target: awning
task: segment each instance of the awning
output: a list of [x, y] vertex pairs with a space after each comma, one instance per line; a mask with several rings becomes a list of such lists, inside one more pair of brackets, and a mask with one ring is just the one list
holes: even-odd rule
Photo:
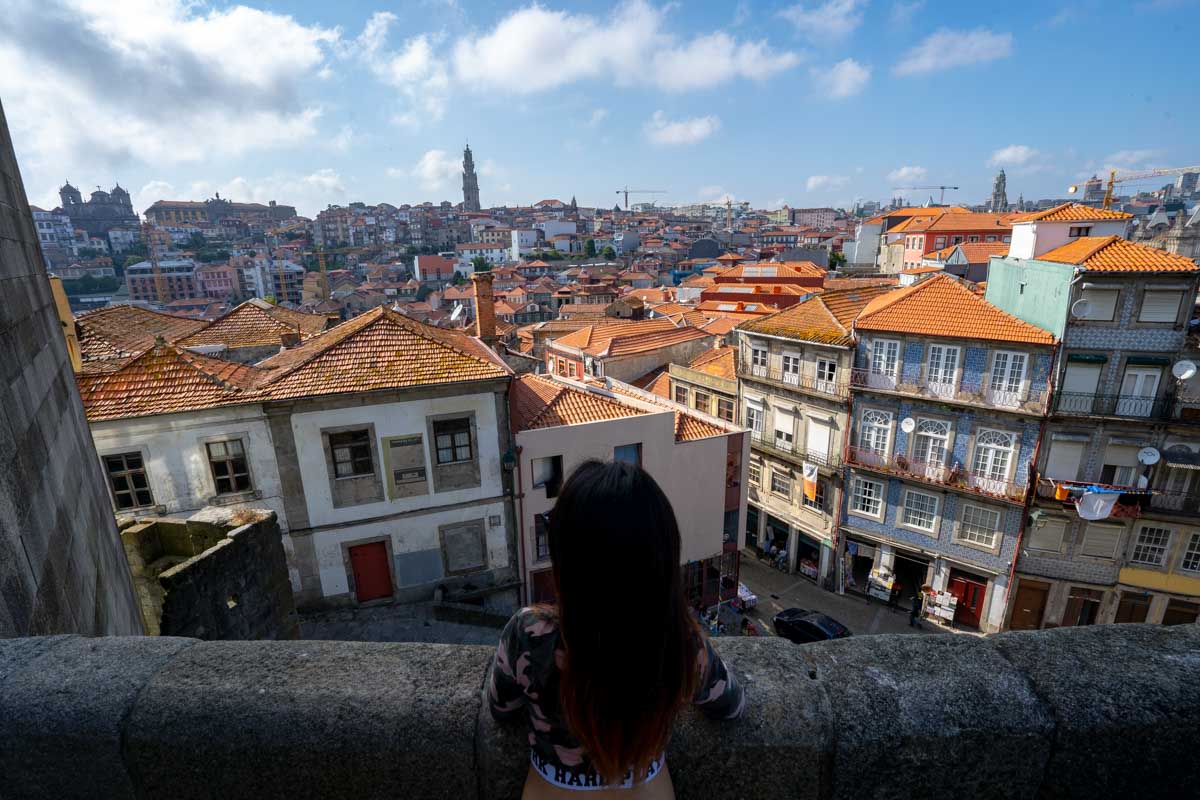
[[1170, 448], [1163, 454], [1165, 463], [1169, 466], [1177, 468], [1200, 470], [1200, 453], [1194, 452], [1189, 449], [1180, 447], [1181, 448]]
[[1067, 362], [1096, 363], [1106, 363], [1107, 356], [1100, 354], [1076, 353], [1067, 354]]
[[1131, 356], [1126, 359], [1126, 364], [1131, 365], [1142, 365], [1165, 366], [1171, 363], [1169, 358], [1157, 356]]

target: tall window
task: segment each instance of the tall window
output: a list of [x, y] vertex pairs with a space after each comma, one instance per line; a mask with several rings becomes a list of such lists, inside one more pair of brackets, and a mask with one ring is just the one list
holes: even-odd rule
[[762, 376], [766, 374], [768, 353], [769, 352], [765, 349], [751, 347], [751, 360], [752, 374], [756, 376]]
[[832, 360], [824, 359], [818, 359], [816, 362], [816, 390], [828, 393], [836, 393], [836, 384], [837, 362]]
[[544, 488], [546, 497], [551, 498], [556, 497], [561, 486], [563, 475], [563, 461], [561, 455], [542, 458], [536, 458], [532, 460], [532, 488]]
[[953, 394], [955, 386], [960, 354], [960, 348], [934, 344], [930, 345], [928, 361], [926, 382], [933, 393], [939, 396], [948, 396]]
[[783, 382], [794, 385], [798, 385], [801, 365], [801, 360], [799, 356], [785, 354], [782, 358], [782, 362]]
[[775, 469], [771, 471], [771, 492], [789, 500], [790, 498], [792, 483], [792, 478], [779, 470]]
[[906, 526], [929, 532], [935, 529], [939, 502], [937, 496], [908, 489], [905, 493], [902, 512], [902, 523]]
[[914, 460], [930, 467], [940, 467], [945, 465], [949, 446], [950, 423], [946, 421], [933, 419], [920, 419], [915, 430], [913, 456]]
[[548, 531], [550, 516], [550, 512], [535, 514], [535, 558], [538, 562], [550, 558], [548, 540]]
[[697, 390], [694, 393], [694, 408], [704, 413], [710, 413], [711, 403], [711, 398], [708, 393]]
[[884, 485], [880, 482], [860, 477], [856, 477], [853, 482], [851, 497], [851, 510], [873, 517], [881, 516], [882, 509]]
[[1131, 559], [1131, 563], [1153, 566], [1162, 566], [1170, 539], [1171, 530], [1167, 528], [1144, 526], [1140, 529]]
[[816, 491], [815, 498], [811, 499], [805, 494], [803, 494], [803, 506], [819, 511], [824, 512], [826, 505], [826, 483], [819, 479], [816, 483]]
[[1007, 407], [1017, 406], [1024, 398], [1024, 386], [1027, 362], [1027, 354], [1008, 351], [998, 351], [993, 354], [992, 368], [988, 387], [991, 403]]
[[863, 413], [859, 436], [860, 447], [866, 451], [885, 457], [889, 450], [892, 419], [892, 413], [873, 409], [867, 409]]
[[750, 405], [746, 405], [746, 425], [751, 429], [753, 433], [761, 435], [763, 428], [763, 409]]
[[333, 456], [335, 477], [342, 478], [370, 475], [374, 474], [370, 433], [366, 430], [356, 430], [329, 434], [329, 442]]
[[688, 403], [688, 388], [682, 385], [678, 385], [675, 387], [674, 398], [675, 402], [686, 406]]
[[438, 464], [447, 464], [468, 461], [472, 459], [472, 450], [469, 418], [436, 421], [432, 424], [435, 438], [436, 458]]
[[721, 419], [732, 422], [734, 419], [734, 401], [730, 399], [718, 397], [717, 402], [717, 416]]
[[1189, 542], [1182, 558], [1180, 568], [1185, 571], [1200, 572], [1200, 533], [1193, 533], [1190, 538]]
[[[974, 479], [992, 484], [1007, 483], [1015, 445], [1015, 434], [1000, 431], [983, 429], [977, 434], [973, 465]], [[985, 485], [981, 488], [998, 489], [1002, 487]]]
[[871, 350], [870, 369], [871, 374], [882, 379], [895, 379], [898, 371], [899, 347], [899, 342], [895, 340], [875, 340], [872, 344]]
[[752, 461], [749, 464], [749, 479], [750, 483], [756, 486], [761, 485], [761, 466], [758, 462]]
[[614, 448], [614, 461], [625, 463], [637, 466], [641, 465], [641, 443], [635, 443], [633, 444], [622, 445]]
[[958, 533], [958, 538], [970, 542], [982, 545], [989, 548], [994, 546], [999, 526], [1000, 516], [998, 512], [977, 506], [966, 504], [963, 508], [960, 527]]
[[206, 448], [217, 494], [228, 494], [249, 491], [252, 487], [246, 458], [241, 440], [229, 440], [231, 441], [206, 443]]
[[116, 508], [120, 510], [151, 506], [154, 502], [143, 460], [141, 454], [135, 452], [107, 456], [103, 458], [112, 491]]

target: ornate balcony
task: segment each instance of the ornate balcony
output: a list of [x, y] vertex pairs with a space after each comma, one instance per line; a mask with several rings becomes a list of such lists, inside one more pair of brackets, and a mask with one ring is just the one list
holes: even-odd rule
[[1058, 415], [1138, 418], [1153, 420], [1164, 420], [1174, 417], [1175, 399], [1170, 396], [1149, 397], [1145, 396], [1068, 392], [1059, 392], [1055, 394], [1054, 410]]
[[823, 380], [801, 371], [785, 371], [780, 368], [761, 365], [753, 365], [748, 359], [739, 359], [738, 371], [741, 376], [764, 381], [790, 388], [834, 398], [847, 398], [849, 386], [845, 379], [837, 376], [832, 380]]
[[797, 463], [807, 462], [822, 467], [837, 469], [841, 464], [841, 459], [837, 453], [823, 453], [806, 450], [802, 445], [779, 438], [772, 432], [757, 432], [751, 431], [751, 438], [752, 447]]
[[861, 447], [848, 447], [845, 461], [849, 464], [907, 479], [951, 488], [957, 491], [967, 492], [1010, 502], [1024, 502], [1028, 483], [1001, 479], [982, 473], [975, 473], [956, 463], [951, 465], [921, 462], [904, 456], [883, 454]]
[[964, 386], [961, 380], [946, 380], [940, 375], [931, 375], [927, 367], [923, 366], [914, 373], [899, 372], [895, 374], [883, 373], [864, 368], [851, 369], [851, 388], [894, 393], [937, 401], [960, 403], [1030, 414], [1044, 414], [1047, 408], [1048, 391], [1044, 390], [1032, 390], [1024, 383], [1015, 387], [993, 383], [988, 376], [981, 386]]

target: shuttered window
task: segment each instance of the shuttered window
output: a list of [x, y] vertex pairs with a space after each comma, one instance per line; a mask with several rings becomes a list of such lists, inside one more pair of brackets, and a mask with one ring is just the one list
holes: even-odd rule
[[1122, 526], [1092, 523], [1088, 523], [1085, 533], [1081, 551], [1083, 555], [1110, 559], [1114, 556], [1123, 528]]
[[1066, 521], [1059, 519], [1044, 519], [1030, 528], [1027, 542], [1029, 549], [1053, 552], [1060, 552], [1066, 528]]
[[1091, 307], [1089, 313], [1080, 318], [1091, 320], [1112, 320], [1115, 315], [1115, 309], [1119, 293], [1117, 289], [1084, 289], [1081, 293], [1081, 297], [1089, 302]]
[[1172, 323], [1176, 321], [1181, 300], [1183, 295], [1182, 291], [1146, 291], [1143, 296], [1140, 314], [1138, 320], [1144, 322], [1163, 322]]
[[1056, 480], [1073, 481], [1077, 479], [1084, 450], [1085, 443], [1081, 442], [1058, 440], [1052, 440], [1045, 470], [1045, 477]]

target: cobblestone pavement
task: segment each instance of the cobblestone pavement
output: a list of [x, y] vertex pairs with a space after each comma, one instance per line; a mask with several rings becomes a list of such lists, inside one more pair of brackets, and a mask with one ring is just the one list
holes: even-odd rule
[[434, 619], [430, 608], [417, 605], [383, 605], [360, 608], [350, 608], [302, 614], [300, 618], [302, 638], [320, 640], [389, 642], [425, 642], [451, 644], [473, 644], [496, 645], [501, 631], [497, 628], [448, 622]]
[[775, 569], [748, 552], [743, 551], [741, 563], [741, 580], [758, 598], [758, 606], [749, 613], [761, 631], [775, 635], [771, 622], [775, 614], [786, 608], [798, 607], [826, 614], [849, 628], [853, 635], [888, 633], [908, 634], [912, 633], [933, 634], [948, 633], [952, 631], [929, 620], [923, 621], [920, 628], [909, 627], [909, 608], [888, 609], [884, 603], [874, 599], [869, 603], [861, 596], [848, 594], [842, 595], [826, 591], [807, 578], [797, 574], [788, 574]]

